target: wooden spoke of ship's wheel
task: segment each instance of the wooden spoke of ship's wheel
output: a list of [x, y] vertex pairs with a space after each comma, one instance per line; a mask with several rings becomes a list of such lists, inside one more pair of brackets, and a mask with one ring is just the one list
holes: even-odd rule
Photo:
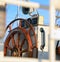
[[15, 42], [14, 35], [12, 35], [11, 38], [12, 46], [15, 47]]
[[20, 37], [20, 33], [17, 33], [17, 39], [15, 43], [16, 43], [16, 47], [18, 48], [19, 47]]
[[[18, 50], [19, 56], [23, 56], [23, 53], [28, 52], [28, 44], [25, 38], [21, 41], [21, 42], [18, 48]], [[24, 48], [25, 46], [25, 42], [27, 46], [26, 48]]]

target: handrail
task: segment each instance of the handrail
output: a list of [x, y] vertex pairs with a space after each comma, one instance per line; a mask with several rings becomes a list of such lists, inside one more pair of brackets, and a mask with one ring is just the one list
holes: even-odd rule
[[40, 28], [41, 35], [42, 41], [41, 39], [41, 44], [40, 48], [43, 52], [43, 50], [45, 46], [45, 32], [43, 28]]

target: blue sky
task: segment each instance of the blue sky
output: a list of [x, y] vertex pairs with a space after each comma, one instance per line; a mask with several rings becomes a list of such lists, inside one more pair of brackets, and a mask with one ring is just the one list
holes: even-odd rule
[[[15, 5], [7, 5], [6, 8], [6, 13], [7, 11], [6, 18], [6, 23], [7, 21], [6, 25], [8, 25], [10, 22], [11, 21], [14, 19], [15, 19], [17, 12], [17, 6]], [[49, 12], [45, 10], [39, 9], [37, 9], [37, 10], [39, 14], [40, 15], [44, 16], [44, 24], [49, 24]], [[30, 1], [39, 3], [40, 4], [49, 5], [49, 0], [30, 0]], [[24, 15], [22, 12], [21, 8], [20, 6], [19, 17], [22, 17], [23, 15], [23, 19], [25, 17], [26, 19], [28, 15]]]

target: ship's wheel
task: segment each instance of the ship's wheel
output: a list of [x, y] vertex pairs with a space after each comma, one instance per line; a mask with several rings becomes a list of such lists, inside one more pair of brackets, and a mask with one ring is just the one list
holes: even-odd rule
[[[21, 19], [21, 18], [19, 18], [12, 21], [7, 27], [6, 29], [8, 29], [9, 28], [10, 31], [9, 31], [9, 34], [7, 36], [4, 44], [4, 56], [17, 56], [17, 57], [37, 57], [38, 56], [38, 52], [37, 51], [38, 51], [38, 48], [37, 48], [37, 40], [36, 40], [36, 35], [35, 34], [33, 26], [26, 19]], [[15, 21], [19, 21], [19, 26], [18, 27], [16, 27], [14, 29], [12, 29], [12, 25]], [[35, 51], [35, 54], [34, 54], [34, 51]], [[34, 38], [34, 40], [33, 39]], [[35, 55], [35, 56], [34, 56]]]

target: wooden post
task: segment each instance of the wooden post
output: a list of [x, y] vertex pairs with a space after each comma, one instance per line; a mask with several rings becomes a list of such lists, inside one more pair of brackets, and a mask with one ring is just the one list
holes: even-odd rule
[[56, 39], [52, 38], [52, 32], [53, 34], [52, 30], [53, 32], [55, 25], [55, 9], [53, 0], [50, 0], [50, 46], [49, 44], [50, 48], [49, 56], [50, 62], [55, 62], [56, 55], [55, 54], [55, 40]]
[[5, 29], [6, 19], [6, 9], [5, 5], [0, 5], [0, 38], [3, 38], [5, 33]]

